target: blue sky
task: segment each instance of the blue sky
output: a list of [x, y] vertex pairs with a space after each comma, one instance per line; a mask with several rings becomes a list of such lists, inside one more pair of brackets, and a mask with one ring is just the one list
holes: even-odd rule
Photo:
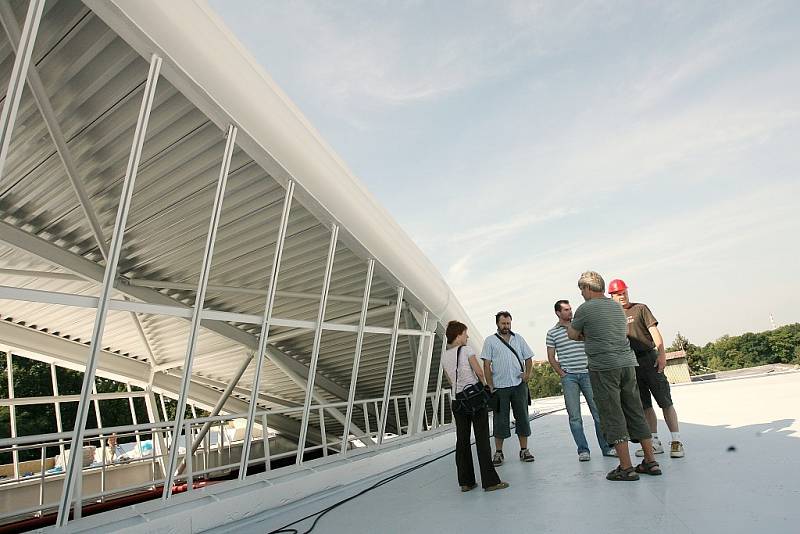
[[544, 333], [555, 321], [552, 305], [559, 298], [582, 302], [575, 282], [582, 271], [591, 269], [629, 283], [631, 300], [649, 303], [669, 344], [678, 330], [699, 345], [728, 334], [768, 329], [770, 312], [778, 325], [799, 321], [800, 315], [790, 301], [800, 268], [800, 211], [796, 207], [800, 184], [800, 2], [436, 2], [406, 1], [336, 2], [211, 0], [211, 5], [344, 160], [440, 269], [484, 336], [493, 332], [493, 313], [502, 308], [514, 313], [514, 329], [525, 336], [539, 357], [544, 357]]

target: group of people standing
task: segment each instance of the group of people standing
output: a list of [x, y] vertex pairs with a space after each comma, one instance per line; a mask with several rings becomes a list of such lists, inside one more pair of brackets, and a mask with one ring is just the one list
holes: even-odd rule
[[[599, 446], [603, 456], [617, 457], [620, 464], [605, 477], [613, 481], [637, 481], [640, 474], [661, 475], [662, 471], [654, 455], [665, 452], [657, 433], [657, 418], [652, 405], [652, 396], [660, 407], [670, 432], [670, 457], [684, 457], [677, 416], [671, 397], [669, 384], [664, 373], [666, 354], [657, 321], [647, 305], [630, 302], [626, 282], [615, 278], [609, 285], [610, 298], [605, 295], [605, 282], [597, 272], [587, 270], [577, 282], [585, 302], [573, 313], [569, 300], [559, 300], [553, 305], [558, 321], [546, 334], [547, 359], [561, 379], [570, 428], [580, 461], [589, 461], [591, 457], [582, 422], [580, 396], [582, 392], [592, 416]], [[482, 485], [486, 492], [506, 488], [509, 483], [501, 481], [495, 468], [504, 463], [503, 442], [510, 437], [510, 413], [514, 413], [515, 431], [520, 445], [519, 460], [532, 463], [535, 459], [527, 444], [531, 431], [528, 409], [530, 398], [528, 383], [532, 368], [533, 352], [522, 336], [511, 330], [512, 314], [503, 310], [495, 315], [497, 332], [486, 338], [479, 356], [469, 347], [467, 326], [453, 320], [446, 327], [447, 349], [441, 362], [455, 394], [471, 384], [483, 383], [493, 394], [493, 433], [496, 449], [492, 456], [489, 436], [488, 409], [483, 409], [471, 414], [453, 413], [456, 429], [456, 461], [460, 490], [467, 491], [477, 487], [473, 465], [470, 438], [474, 432]], [[641, 444], [636, 456], [644, 458], [640, 464], [633, 466], [628, 447], [628, 441]]]

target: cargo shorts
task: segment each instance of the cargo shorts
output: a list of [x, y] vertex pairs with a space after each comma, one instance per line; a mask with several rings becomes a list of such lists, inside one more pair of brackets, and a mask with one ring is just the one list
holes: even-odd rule
[[594, 396], [594, 400], [599, 414], [601, 429], [608, 444], [612, 445], [626, 441], [638, 441], [651, 438], [651, 433], [644, 414], [639, 394], [634, 366], [621, 368], [598, 371], [590, 370], [590, 379]]

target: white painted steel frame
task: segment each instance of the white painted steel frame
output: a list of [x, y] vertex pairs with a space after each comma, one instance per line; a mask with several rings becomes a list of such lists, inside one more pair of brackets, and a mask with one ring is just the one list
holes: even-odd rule
[[187, 351], [184, 363], [184, 370], [177, 405], [173, 431], [173, 439], [167, 466], [167, 473], [162, 495], [162, 499], [167, 500], [172, 495], [172, 484], [175, 474], [174, 470], [177, 464], [178, 448], [178, 441], [183, 425], [193, 362], [196, 351], [200, 328], [200, 318], [205, 298], [208, 280], [210, 273], [216, 238], [231, 161], [235, 147], [236, 136], [238, 131], [235, 125], [230, 125], [227, 130], [225, 147], [213, 205], [198, 284], [187, 345]]
[[[411, 412], [408, 416], [408, 427], [407, 432], [410, 434], [416, 434], [422, 430], [422, 424], [426, 410], [427, 389], [429, 380], [431, 358], [433, 347], [433, 335], [420, 338], [417, 349], [417, 355], [415, 363], [415, 372], [414, 383], [412, 391], [412, 408]], [[427, 310], [423, 312], [422, 323], [422, 329], [427, 331], [429, 318], [429, 314]]]
[[[439, 367], [437, 377], [436, 388], [433, 406], [433, 419], [432, 426], [437, 427], [439, 423], [440, 403], [440, 399], [442, 399], [443, 362], [443, 357], [447, 348], [446, 334], [442, 334], [442, 344], [439, 361]], [[442, 411], [442, 419], [441, 423], [444, 423], [444, 415]]]
[[[109, 260], [106, 266], [90, 346], [90, 354], [85, 373], [72, 442], [76, 444], [82, 443], [86, 424], [88, 397], [91, 384], [93, 384], [106, 321], [110, 297], [122, 248], [126, 223], [146, 132], [162, 62], [161, 58], [155, 54], [151, 57], [149, 70], [143, 93], [141, 105], [122, 189], [109, 255]], [[72, 501], [77, 479], [82, 478], [82, 467], [79, 454], [70, 454], [57, 519], [57, 526], [64, 526], [68, 523], [69, 509]], [[78, 492], [75, 505], [75, 515], [79, 516], [82, 499]]]
[[[13, 357], [10, 348], [3, 348], [6, 354], [7, 376], [7, 380], [9, 399], [14, 399], [15, 395], [14, 390]], [[9, 405], [10, 427], [12, 439], [17, 437], [16, 412], [14, 404]], [[12, 459], [14, 471], [14, 475], [16, 479], [20, 479], [18, 449], [17, 451], [16, 446], [12, 452]]]
[[[98, 247], [104, 259], [108, 260], [108, 246], [105, 241], [100, 223], [77, 170], [77, 165], [67, 145], [66, 138], [57, 120], [56, 115], [38, 71], [35, 65], [30, 65], [27, 70], [28, 84], [37, 106], [40, 111], [64, 167], [67, 176], [78, 198], [80, 206], [87, 220]], [[12, 46], [17, 53], [17, 42], [21, 42], [21, 33], [10, 2], [0, 2], [0, 21], [9, 37]]]
[[[61, 405], [59, 401], [64, 399], [60, 398], [57, 375], [55, 363], [51, 362], [50, 365], [51, 377], [51, 381], [53, 394], [56, 400], [54, 401], [56, 424], [56, 428], [59, 433], [63, 432], [62, 420], [60, 407]], [[64, 446], [62, 442], [59, 445], [60, 454], [64, 455]], [[128, 390], [130, 393], [130, 388]]]
[[21, 97], [25, 84], [26, 74], [28, 70], [45, 3], [45, 0], [30, 0], [24, 24], [11, 73], [3, 107], [0, 117], [0, 180], [2, 178], [15, 123], [17, 118], [17, 113]]
[[[380, 416], [378, 423], [377, 444], [382, 445], [385, 432], [386, 420], [388, 416], [388, 399], [390, 394], [394, 370], [396, 350], [399, 333], [398, 328], [402, 307], [404, 288], [401, 286], [397, 288], [397, 301], [393, 323], [391, 340], [384, 386]], [[400, 432], [399, 427], [396, 431]]]
[[[256, 364], [252, 381], [252, 390], [242, 450], [239, 478], [245, 479], [249, 463], [252, 434], [262, 371], [265, 356], [277, 285], [286, 234], [294, 191], [294, 181], [290, 180], [287, 185], [273, 258], [261, 326], [258, 348], [255, 355]], [[265, 442], [267, 430], [264, 426], [262, 432]], [[322, 434], [324, 440], [324, 428]]]
[[[317, 322], [313, 341], [311, 359], [307, 380], [304, 404], [296, 460], [296, 464], [302, 464], [309, 421], [311, 402], [313, 395], [316, 371], [319, 358], [319, 354], [328, 294], [338, 238], [339, 227], [334, 223], [331, 228], [331, 233], [326, 266], [318, 311]], [[323, 440], [327, 439], [322, 435]]]
[[363, 340], [372, 283], [375, 265], [375, 260], [370, 258], [367, 263], [367, 271], [361, 311], [358, 326], [355, 350], [347, 403], [347, 407], [341, 447], [341, 453], [346, 454], [348, 449], [347, 445], [350, 431], [359, 369], [363, 345]]

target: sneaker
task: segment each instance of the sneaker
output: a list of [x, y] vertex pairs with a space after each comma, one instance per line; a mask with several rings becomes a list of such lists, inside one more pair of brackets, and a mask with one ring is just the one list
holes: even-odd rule
[[[664, 453], [664, 449], [662, 444], [659, 439], [653, 439], [652, 442], [653, 450], [654, 454], [660, 454]], [[638, 457], [644, 457], [644, 452], [641, 448], [634, 453]]]
[[672, 441], [671, 444], [670, 458], [680, 458], [684, 457], [684, 447], [680, 441]]
[[617, 453], [615, 448], [612, 448], [603, 453], [604, 458], [605, 457], [614, 457], [614, 458], [618, 457]]
[[519, 456], [520, 460], [524, 462], [533, 462], [535, 459], [533, 455], [529, 450], [530, 449], [525, 448], [520, 451]]
[[504, 455], [502, 451], [496, 451], [492, 459], [492, 464], [496, 467], [502, 465], [504, 461]]
[[484, 488], [484, 491], [494, 491], [507, 488], [509, 487], [509, 483], [507, 482], [499, 482], [501, 483]]
[[578, 457], [579, 461], [582, 462], [590, 461], [590, 453], [588, 452], [579, 452]]

